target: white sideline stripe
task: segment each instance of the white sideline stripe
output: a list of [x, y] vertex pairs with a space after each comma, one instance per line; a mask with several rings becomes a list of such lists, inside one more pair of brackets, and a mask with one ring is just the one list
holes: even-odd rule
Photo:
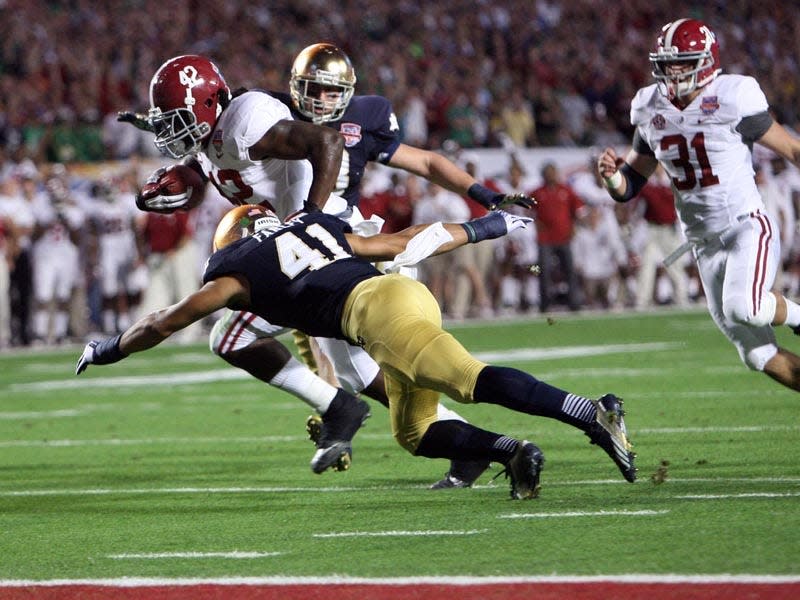
[[582, 517], [591, 516], [652, 516], [670, 513], [670, 510], [616, 510], [606, 511], [602, 510], [600, 511], [581, 511], [553, 513], [514, 513], [503, 515], [498, 515], [497, 518], [506, 519], [550, 518]]
[[[12, 440], [0, 441], [0, 448], [11, 447], [70, 447], [93, 446], [119, 446], [165, 444], [213, 444], [283, 442], [307, 441], [307, 435], [288, 435], [286, 436], [267, 436], [174, 438], [102, 439], [21, 440]], [[651, 435], [695, 433], [762, 433], [800, 430], [800, 425], [769, 425], [761, 426], [703, 427], [644, 428], [633, 430], [630, 436], [635, 438], [639, 435]], [[391, 438], [391, 434], [359, 433], [360, 439], [382, 440]]]
[[[46, 391], [56, 389], [81, 389], [102, 387], [172, 385], [194, 384], [221, 381], [253, 379], [250, 375], [241, 370], [227, 368], [197, 372], [156, 375], [115, 377], [111, 378], [76, 378], [13, 384], [7, 387], [11, 392], [28, 391]], [[639, 344], [623, 344], [588, 346], [577, 346], [542, 348], [522, 348], [509, 351], [493, 352], [479, 352], [473, 354], [477, 359], [486, 362], [508, 362], [553, 359], [570, 358], [600, 355], [612, 353], [637, 353], [649, 351], [669, 350], [682, 347], [682, 343], [643, 343]]]
[[344, 532], [320, 534], [311, 534], [315, 538], [332, 538], [355, 537], [406, 537], [429, 536], [462, 536], [479, 534], [488, 531], [486, 528], [481, 530], [451, 531], [444, 530], [440, 531], [392, 531], [370, 532]]
[[234, 585], [271, 586], [288, 585], [424, 585], [429, 584], [459, 586], [503, 584], [558, 584], [615, 582], [641, 584], [661, 583], [674, 584], [800, 584], [800, 575], [726, 574], [655, 574], [599, 575], [589, 576], [567, 575], [532, 576], [489, 576], [485, 577], [465, 576], [448, 576], [365, 578], [344, 576], [302, 577], [278, 576], [262, 577], [178, 578], [151, 578], [131, 577], [100, 579], [11, 580], [0, 580], [0, 587], [57, 586], [79, 585], [124, 587], [128, 588], [160, 586]]
[[232, 551], [230, 552], [174, 552], [152, 553], [128, 553], [107, 555], [106, 558], [117, 559], [154, 559], [177, 558], [218, 558], [241, 559], [250, 559], [277, 556], [285, 553], [279, 552], [263, 552], [241, 551]]
[[699, 500], [712, 499], [767, 498], [800, 497], [800, 492], [770, 493], [772, 492], [748, 492], [750, 493], [726, 494], [694, 494], [675, 496], [678, 499], [695, 499]]
[[[184, 487], [180, 488], [165, 488], [113, 489], [107, 488], [85, 489], [67, 489], [0, 491], [0, 497], [26, 497], [49, 496], [98, 496], [116, 494], [126, 495], [169, 494], [228, 494], [306, 492], [355, 492], [365, 489], [354, 487], [326, 487], [322, 488], [308, 487], [243, 487], [215, 488]], [[388, 486], [384, 488], [379, 487], [369, 488], [370, 490], [383, 489], [398, 489]]]
[[281, 442], [308, 441], [308, 436], [295, 435], [297, 436], [265, 436], [222, 438], [159, 438], [125, 439], [73, 440], [68, 439], [58, 440], [18, 440], [0, 441], [0, 448], [9, 447], [56, 447], [112, 446], [152, 445], [159, 444], [215, 444]]
[[[259, 487], [222, 487], [216, 488], [202, 487], [148, 488], [114, 488], [0, 490], [0, 497], [88, 496], [118, 495], [203, 494], [295, 493], [318, 492], [330, 493], [345, 492], [371, 492], [379, 490], [399, 490], [428, 489], [428, 484], [399, 486], [395, 485], [355, 487], [356, 486], [302, 487], [263, 486]], [[670, 478], [667, 484], [720, 483], [732, 482], [784, 484], [800, 484], [800, 478], [724, 478]], [[621, 479], [600, 479], [596, 480], [558, 481], [547, 483], [551, 487], [565, 487], [583, 485], [629, 485]], [[732, 495], [677, 495], [672, 498], [703, 499], [748, 497], [748, 494]], [[502, 487], [489, 484], [472, 486], [476, 490], [496, 490]], [[800, 492], [776, 492], [776, 496], [787, 495], [800, 495]], [[753, 497], [766, 496], [770, 492], [760, 493], [748, 493]]]

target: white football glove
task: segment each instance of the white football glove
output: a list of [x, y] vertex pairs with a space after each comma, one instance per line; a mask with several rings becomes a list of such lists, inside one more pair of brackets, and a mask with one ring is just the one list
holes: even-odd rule
[[529, 223], [533, 223], [534, 219], [529, 217], [525, 217], [509, 213], [502, 210], [496, 210], [495, 212], [500, 214], [503, 218], [506, 224], [507, 234], [518, 229], [526, 228]]
[[167, 195], [160, 193], [161, 185], [161, 179], [166, 172], [166, 167], [161, 167], [151, 174], [140, 191], [136, 196], [136, 205], [139, 210], [150, 212], [155, 212], [170, 213], [187, 205], [192, 197], [193, 189], [190, 185], [182, 193], [171, 195]]
[[89, 365], [94, 363], [95, 352], [98, 342], [96, 341], [90, 341], [85, 347], [82, 354], [77, 363], [75, 374], [80, 375]]

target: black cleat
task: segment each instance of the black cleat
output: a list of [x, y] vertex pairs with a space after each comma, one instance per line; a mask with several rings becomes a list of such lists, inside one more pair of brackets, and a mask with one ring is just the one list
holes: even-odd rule
[[430, 486], [431, 489], [469, 488], [490, 465], [490, 461], [451, 461], [451, 466], [449, 471], [445, 474], [444, 478]]
[[543, 454], [537, 446], [529, 441], [523, 440], [519, 444], [517, 449], [500, 474], [505, 473], [506, 477], [511, 479], [511, 489], [510, 493], [512, 499], [532, 499], [538, 497], [540, 488], [540, 475], [543, 468], [544, 460]]
[[800, 335], [800, 325], [796, 325], [798, 326], [790, 326], [790, 327], [795, 335]]
[[[312, 471], [318, 474], [330, 468], [339, 471], [349, 470], [352, 460], [352, 449], [351, 442], [355, 434], [370, 415], [368, 403], [340, 390], [321, 419], [321, 425], [316, 443], [317, 450], [311, 461]], [[307, 430], [311, 420], [307, 424]]]
[[612, 394], [606, 394], [596, 402], [597, 412], [596, 421], [586, 433], [592, 443], [601, 447], [612, 459], [626, 480], [632, 483], [637, 479], [637, 470], [634, 463], [636, 454], [631, 451], [632, 446], [627, 437], [627, 433], [623, 417], [625, 413], [621, 408], [623, 401]]

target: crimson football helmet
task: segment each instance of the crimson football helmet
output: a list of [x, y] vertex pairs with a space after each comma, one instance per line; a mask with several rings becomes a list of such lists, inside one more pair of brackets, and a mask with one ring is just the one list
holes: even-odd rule
[[236, 206], [225, 214], [218, 225], [213, 238], [213, 250], [217, 251], [240, 239], [247, 237], [258, 232], [272, 233], [282, 226], [282, 222], [272, 210], [260, 205], [248, 205]]
[[307, 47], [299, 53], [293, 64], [290, 81], [290, 93], [296, 109], [302, 114], [317, 124], [338, 120], [342, 117], [354, 93], [356, 78], [355, 72], [347, 54], [333, 44], [319, 43]]
[[721, 71], [718, 43], [714, 32], [700, 20], [683, 18], [667, 24], [662, 28], [661, 33], [657, 39], [655, 51], [649, 54], [649, 59], [653, 68], [652, 76], [659, 82], [662, 92], [670, 99], [686, 96], [713, 81]]
[[159, 67], [150, 83], [150, 108], [148, 118], [156, 135], [155, 146], [161, 153], [174, 158], [180, 158], [200, 150], [203, 142], [213, 129], [221, 112], [230, 99], [230, 90], [217, 66], [207, 58], [197, 55], [184, 55], [171, 58]]

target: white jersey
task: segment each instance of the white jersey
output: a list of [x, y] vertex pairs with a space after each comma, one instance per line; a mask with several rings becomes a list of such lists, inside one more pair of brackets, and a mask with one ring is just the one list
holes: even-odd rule
[[263, 92], [249, 91], [233, 99], [230, 104], [222, 113], [211, 136], [207, 149], [195, 155], [205, 174], [220, 192], [233, 204], [263, 204], [274, 210], [281, 219], [301, 209], [307, 197], [313, 173], [311, 165], [307, 160], [290, 160], [270, 159], [255, 161], [249, 158], [249, 148], [257, 142], [279, 121], [292, 119], [289, 109], [280, 101]]
[[765, 208], [754, 181], [751, 148], [736, 129], [743, 118], [766, 112], [769, 108], [766, 98], [755, 78], [739, 75], [719, 75], [683, 110], [676, 108], [653, 84], [638, 91], [631, 104], [631, 122], [669, 175], [674, 188], [676, 207], [688, 240], [698, 240], [710, 233], [724, 231], [738, 222], [736, 217]]

